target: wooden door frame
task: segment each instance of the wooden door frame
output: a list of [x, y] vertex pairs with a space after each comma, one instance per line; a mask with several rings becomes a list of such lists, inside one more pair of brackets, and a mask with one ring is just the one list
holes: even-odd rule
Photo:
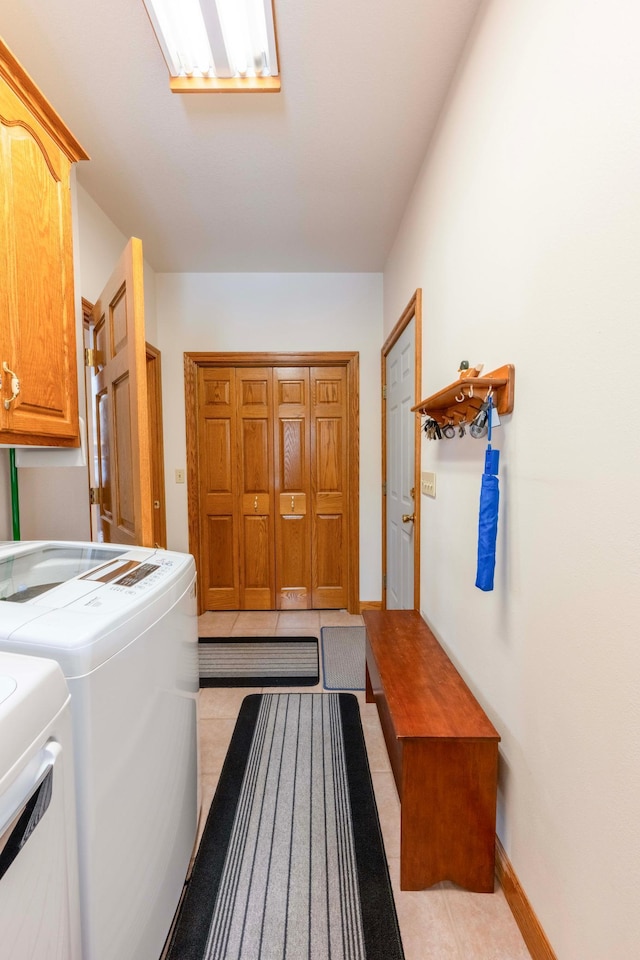
[[158, 534], [155, 545], [163, 549], [167, 549], [165, 479], [164, 470], [164, 443], [162, 397], [161, 354], [160, 350], [146, 341], [148, 412], [151, 443], [151, 468], [152, 474], [154, 533]]
[[[349, 545], [349, 567], [347, 575], [347, 609], [352, 613], [360, 613], [359, 584], [359, 352], [299, 352], [295, 353], [265, 352], [184, 352], [186, 434], [186, 457], [189, 545], [189, 551], [195, 558], [199, 578], [201, 547], [200, 529], [197, 382], [198, 368], [274, 366], [341, 366], [346, 368], [349, 411], [349, 428], [348, 455], [349, 461], [347, 494], [349, 505], [348, 539]], [[199, 589], [198, 610], [201, 614], [203, 591]]]
[[[414, 319], [415, 379], [414, 392], [415, 404], [420, 403], [422, 386], [422, 289], [418, 288], [411, 298], [404, 311], [383, 345], [381, 353], [382, 413], [382, 560], [382, 608], [386, 610], [387, 592], [386, 586], [387, 568], [387, 497], [386, 491], [387, 475], [387, 424], [386, 401], [386, 366], [387, 356], [410, 322]], [[421, 433], [419, 418], [416, 414], [414, 432], [414, 484], [415, 492], [414, 505], [415, 511], [414, 534], [414, 609], [420, 611], [420, 524], [421, 506], [420, 479], [421, 475], [420, 448]]]
[[[91, 387], [91, 368], [84, 363], [83, 368], [84, 372], [85, 420], [86, 463], [87, 469], [87, 505], [89, 513], [89, 526], [91, 542], [97, 541], [97, 532], [98, 528], [97, 519], [98, 505], [91, 502], [91, 489], [97, 486], [97, 479], [95, 475], [95, 434], [93, 420], [94, 413], [92, 404]], [[83, 356], [85, 356], [85, 350], [91, 346], [91, 330], [93, 323], [92, 315], [94, 304], [83, 296], [81, 300], [83, 325]]]

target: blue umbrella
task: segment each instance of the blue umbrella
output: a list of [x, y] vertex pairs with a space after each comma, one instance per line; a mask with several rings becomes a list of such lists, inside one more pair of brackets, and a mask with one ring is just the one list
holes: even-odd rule
[[498, 519], [499, 495], [498, 471], [499, 467], [499, 451], [491, 448], [492, 424], [492, 399], [490, 395], [488, 413], [488, 442], [485, 454], [485, 466], [481, 484], [479, 518], [476, 587], [484, 591], [493, 591]]

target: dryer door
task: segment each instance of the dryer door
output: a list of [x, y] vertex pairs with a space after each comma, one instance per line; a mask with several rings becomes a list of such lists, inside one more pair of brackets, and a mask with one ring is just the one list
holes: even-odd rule
[[68, 831], [74, 827], [67, 823], [64, 779], [62, 775], [63, 755], [62, 747], [54, 740], [49, 740], [44, 747], [36, 751], [16, 777], [13, 771], [0, 780], [0, 929], [3, 956], [33, 960], [63, 960], [79, 956], [77, 931], [71, 925], [76, 912], [70, 909], [70, 882], [68, 858]]

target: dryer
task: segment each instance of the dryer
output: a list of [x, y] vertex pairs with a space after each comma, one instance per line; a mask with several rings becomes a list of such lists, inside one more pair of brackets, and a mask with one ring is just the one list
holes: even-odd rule
[[60, 667], [51, 660], [0, 653], [0, 955], [13, 960], [81, 960], [79, 899], [70, 697]]
[[180, 898], [196, 839], [198, 811], [197, 707], [198, 671], [195, 566], [191, 555], [111, 544], [48, 542], [23, 542], [0, 546], [0, 650], [52, 659], [60, 665], [70, 691], [75, 767], [83, 960], [158, 960]]

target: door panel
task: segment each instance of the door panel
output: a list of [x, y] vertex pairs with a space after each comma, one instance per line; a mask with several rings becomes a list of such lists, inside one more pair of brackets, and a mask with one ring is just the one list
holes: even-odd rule
[[316, 608], [340, 608], [346, 606], [348, 593], [347, 530], [348, 453], [347, 436], [348, 411], [345, 367], [311, 367], [312, 421], [311, 435], [312, 449], [312, 535], [311, 539], [313, 580], [312, 591], [312, 606]]
[[[218, 602], [222, 596], [234, 596], [237, 588], [236, 579], [234, 523], [232, 515], [228, 514], [207, 516], [206, 521], [207, 542], [206, 563], [208, 595], [214, 598], [212, 603]], [[217, 609], [214, 605], [210, 609]]]
[[200, 517], [203, 548], [201, 552], [201, 585], [206, 609], [237, 609], [240, 604], [240, 582], [238, 565], [239, 549], [239, 533], [236, 520], [236, 459], [234, 441], [236, 422], [235, 405], [235, 373], [232, 368], [200, 369], [198, 373], [198, 440], [200, 464]]
[[270, 368], [236, 369], [238, 432], [237, 454], [238, 468], [238, 491], [242, 522], [240, 526], [240, 609], [273, 609], [274, 599], [273, 489], [272, 484], [273, 471], [272, 400], [272, 372]]
[[415, 516], [416, 510], [414, 429], [416, 415], [410, 410], [415, 402], [415, 344], [414, 323], [412, 319], [386, 357], [386, 383], [387, 391], [386, 424], [387, 539], [387, 609], [414, 609], [414, 545], [415, 521], [403, 521], [403, 517]]
[[110, 523], [112, 520], [111, 485], [110, 451], [108, 442], [109, 426], [109, 396], [106, 389], [97, 394], [95, 399], [96, 413], [96, 431], [98, 455], [98, 486], [101, 492], [100, 501], [100, 512]]
[[117, 527], [133, 540], [135, 539], [135, 517], [133, 487], [134, 480], [132, 458], [133, 454], [130, 417], [131, 405], [130, 377], [126, 374], [113, 384], [114, 430], [114, 458], [116, 466], [115, 477], [117, 484], [116, 502], [118, 506]]
[[277, 609], [288, 610], [309, 608], [311, 595], [307, 578], [310, 571], [308, 533], [308, 525], [306, 516], [298, 515], [284, 515], [279, 518], [282, 536], [277, 545], [277, 580], [278, 584]]
[[93, 308], [93, 347], [99, 354], [93, 387], [97, 440], [99, 500], [98, 537], [103, 541], [145, 546], [153, 546], [153, 516], [144, 324], [142, 243], [137, 238], [131, 238], [108, 282]]
[[307, 502], [310, 496], [309, 425], [309, 369], [305, 367], [274, 368], [275, 411], [274, 416], [275, 470], [274, 484], [279, 509], [276, 524], [276, 609], [305, 609], [311, 607], [311, 577], [310, 524], [307, 512]]

